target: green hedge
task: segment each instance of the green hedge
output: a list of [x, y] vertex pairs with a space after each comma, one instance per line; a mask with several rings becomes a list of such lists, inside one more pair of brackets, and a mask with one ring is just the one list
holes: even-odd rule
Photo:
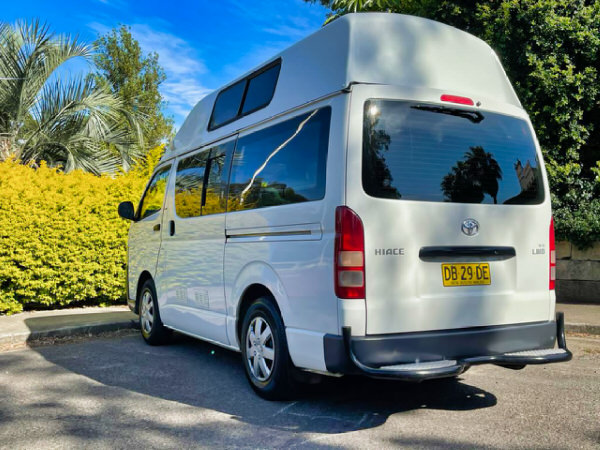
[[[122, 200], [138, 200], [147, 180], [152, 162], [129, 172], [115, 177], [104, 176], [100, 177], [79, 171], [65, 174], [44, 164], [36, 168], [26, 166], [14, 161], [0, 162], [0, 314], [9, 314], [26, 309], [54, 307], [72, 304], [107, 304], [124, 301], [126, 276], [126, 238], [129, 224], [117, 216], [117, 206]], [[149, 160], [156, 161], [160, 148], [153, 151]]]

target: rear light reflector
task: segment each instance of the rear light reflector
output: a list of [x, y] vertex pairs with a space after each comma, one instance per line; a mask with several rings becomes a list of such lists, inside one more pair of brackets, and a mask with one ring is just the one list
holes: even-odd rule
[[362, 271], [338, 271], [338, 282], [341, 287], [362, 287], [364, 284], [364, 276]]
[[556, 257], [555, 240], [554, 225], [553, 218], [551, 218], [550, 226], [549, 231], [549, 290], [555, 290], [556, 270]]
[[364, 230], [362, 222], [359, 216], [350, 208], [343, 206], [336, 207], [335, 234], [334, 278], [335, 290], [336, 295], [340, 298], [349, 299], [361, 299], [365, 298], [365, 276], [364, 253]]
[[442, 101], [449, 102], [466, 105], [473, 106], [474, 104], [473, 100], [469, 98], [465, 97], [458, 96], [445, 94], [440, 97], [441, 102]]

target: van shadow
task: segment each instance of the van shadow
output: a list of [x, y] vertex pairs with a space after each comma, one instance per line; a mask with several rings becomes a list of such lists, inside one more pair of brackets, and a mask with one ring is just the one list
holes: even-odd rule
[[296, 432], [341, 433], [377, 427], [385, 423], [389, 416], [419, 409], [472, 410], [494, 406], [497, 401], [495, 395], [459, 380], [434, 380], [416, 384], [356, 377], [333, 378], [325, 377], [321, 384], [308, 387], [295, 402], [269, 402], [261, 399], [252, 391], [245, 377], [239, 354], [199, 341], [178, 335], [172, 345], [161, 347], [150, 347], [135, 335], [116, 339], [98, 340], [65, 346], [43, 347], [34, 349], [51, 363], [109, 386], [113, 386], [155, 397], [228, 414], [240, 422], [278, 430]]

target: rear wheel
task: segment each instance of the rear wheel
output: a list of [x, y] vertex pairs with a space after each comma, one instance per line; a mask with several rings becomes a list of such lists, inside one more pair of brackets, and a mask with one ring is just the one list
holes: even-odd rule
[[283, 322], [271, 299], [263, 297], [256, 300], [246, 312], [241, 331], [241, 343], [242, 357], [246, 375], [252, 387], [260, 397], [270, 400], [283, 400], [291, 398], [295, 394], [297, 387], [297, 383], [293, 378], [294, 368], [289, 355]]
[[139, 322], [142, 335], [145, 341], [151, 345], [161, 345], [167, 343], [171, 336], [171, 332], [162, 323], [159, 312], [155, 286], [153, 281], [150, 279], [144, 283], [140, 292], [139, 305]]

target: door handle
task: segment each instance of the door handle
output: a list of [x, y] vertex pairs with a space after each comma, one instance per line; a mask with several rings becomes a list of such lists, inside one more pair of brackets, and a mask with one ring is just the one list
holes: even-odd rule
[[175, 222], [172, 220], [169, 221], [170, 231], [170, 236], [173, 236], [175, 233]]
[[159, 225], [161, 224], [155, 224], [153, 228], [154, 231], [157, 232], [155, 231], [160, 231], [161, 226]]

